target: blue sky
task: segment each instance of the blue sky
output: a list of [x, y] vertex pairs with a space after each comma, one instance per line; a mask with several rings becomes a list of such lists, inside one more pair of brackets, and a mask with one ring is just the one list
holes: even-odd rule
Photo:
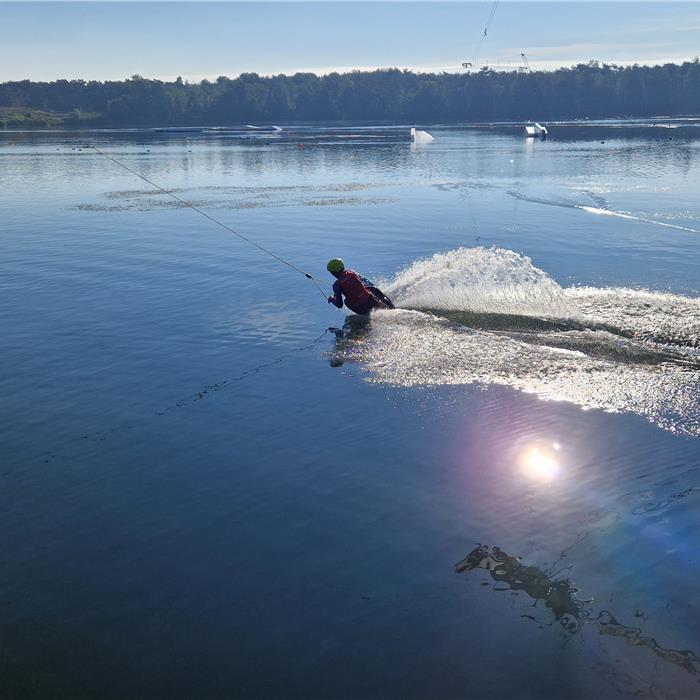
[[478, 45], [494, 2], [284, 2], [239, 2], [0, 2], [0, 81], [25, 79], [48, 80], [59, 78], [122, 79], [136, 73], [152, 78], [171, 79], [179, 75], [192, 81], [249, 71], [264, 74], [399, 67], [425, 71], [459, 71], [462, 60], [499, 67], [518, 66], [520, 53], [525, 51], [533, 67], [551, 68], [595, 59], [619, 63], [651, 63], [686, 60], [700, 54], [700, 2], [499, 2], [486, 38]]

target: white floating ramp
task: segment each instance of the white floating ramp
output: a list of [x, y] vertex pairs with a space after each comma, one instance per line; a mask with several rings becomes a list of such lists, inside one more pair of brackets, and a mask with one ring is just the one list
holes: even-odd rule
[[532, 125], [525, 125], [525, 133], [526, 137], [531, 138], [546, 138], [548, 134], [547, 128], [536, 122]]
[[433, 141], [434, 137], [427, 132], [423, 130], [418, 130], [414, 127], [412, 127], [410, 132], [412, 141], [418, 143], [425, 143]]

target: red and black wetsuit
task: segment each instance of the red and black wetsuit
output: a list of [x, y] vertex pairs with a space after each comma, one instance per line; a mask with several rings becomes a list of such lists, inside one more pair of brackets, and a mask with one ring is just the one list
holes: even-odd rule
[[362, 278], [355, 272], [351, 270], [345, 270], [337, 276], [337, 278], [333, 285], [333, 291], [335, 296], [330, 299], [338, 309], [343, 307], [343, 296], [345, 305], [352, 311], [358, 314], [368, 314], [372, 308], [386, 308], [385, 304], [378, 300], [370, 290], [365, 285]]

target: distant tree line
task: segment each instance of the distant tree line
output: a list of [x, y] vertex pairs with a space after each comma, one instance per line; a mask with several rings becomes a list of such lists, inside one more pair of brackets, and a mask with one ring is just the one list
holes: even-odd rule
[[53, 82], [12, 81], [0, 84], [0, 126], [13, 123], [12, 114], [43, 114], [45, 119], [57, 119], [64, 124], [87, 123], [114, 126], [157, 126], [220, 125], [256, 122], [334, 121], [440, 122], [577, 118], [601, 118], [619, 116], [700, 115], [700, 64], [697, 58], [686, 63], [655, 66], [620, 66], [594, 62], [547, 72], [494, 71], [488, 68], [457, 74], [429, 74], [393, 69], [318, 76], [311, 73], [265, 77], [247, 72], [234, 79], [222, 76], [213, 82], [188, 83], [179, 78], [172, 83], [135, 76], [123, 81], [58, 80]]

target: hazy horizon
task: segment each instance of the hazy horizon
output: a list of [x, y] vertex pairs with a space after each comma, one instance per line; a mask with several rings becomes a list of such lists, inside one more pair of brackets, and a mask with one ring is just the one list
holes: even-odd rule
[[321, 2], [4, 2], [0, 37], [0, 82], [19, 80], [49, 81], [59, 79], [122, 80], [135, 74], [154, 79], [173, 80], [179, 76], [191, 82], [249, 72], [264, 75], [343, 72], [396, 68], [425, 73], [462, 72], [462, 61], [503, 70], [516, 69], [524, 52], [533, 68], [550, 70], [595, 60], [619, 65], [681, 63], [697, 56], [700, 43], [700, 4], [694, 3], [628, 1], [611, 3], [503, 2], [381, 2], [377, 3]]

